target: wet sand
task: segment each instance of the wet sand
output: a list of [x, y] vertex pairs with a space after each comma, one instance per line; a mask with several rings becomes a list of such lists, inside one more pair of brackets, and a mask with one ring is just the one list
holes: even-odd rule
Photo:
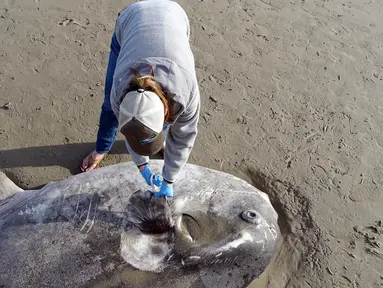
[[[197, 142], [189, 162], [231, 173], [247, 180], [269, 194], [279, 214], [284, 243], [278, 256], [269, 271], [268, 287], [380, 287], [383, 283], [383, 196], [382, 190], [383, 101], [382, 2], [377, 0], [365, 1], [281, 1], [222, 1], [179, 1], [188, 13], [191, 24], [191, 43], [195, 55], [202, 100], [202, 109]], [[0, 5], [0, 169], [24, 189], [34, 188], [79, 172], [79, 163], [94, 147], [100, 110], [103, 99], [103, 87], [111, 37], [117, 12], [134, 1], [78, 0], [56, 1], [38, 0], [4, 0]], [[130, 160], [120, 136], [103, 165]]]

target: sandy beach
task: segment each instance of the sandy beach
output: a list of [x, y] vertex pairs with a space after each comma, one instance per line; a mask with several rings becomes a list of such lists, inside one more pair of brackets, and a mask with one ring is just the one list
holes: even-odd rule
[[[376, 0], [361, 1], [299, 0], [232, 0], [184, 0], [178, 1], [187, 12], [191, 26], [191, 43], [195, 58], [202, 100], [202, 108], [197, 142], [188, 162], [230, 173], [248, 181], [268, 194], [279, 214], [284, 243], [266, 279], [267, 287], [383, 287], [383, 49], [383, 2]], [[94, 148], [103, 96], [103, 90], [111, 37], [118, 12], [134, 1], [80, 0], [2, 0], [0, 6], [0, 170], [24, 189], [32, 189], [79, 172], [80, 161]], [[107, 165], [130, 160], [120, 136], [102, 165]]]

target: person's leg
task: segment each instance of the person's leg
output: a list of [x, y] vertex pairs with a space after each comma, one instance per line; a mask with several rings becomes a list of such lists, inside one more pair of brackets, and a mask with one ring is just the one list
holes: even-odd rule
[[103, 158], [106, 153], [109, 152], [114, 142], [117, 133], [118, 121], [117, 117], [115, 116], [111, 107], [110, 98], [111, 90], [113, 82], [113, 77], [116, 64], [117, 60], [120, 50], [120, 46], [118, 42], [114, 33], [112, 37], [110, 48], [110, 52], [108, 64], [105, 81], [104, 96], [104, 101], [101, 110], [99, 121], [99, 127], [97, 135], [96, 147], [94, 151], [89, 154], [83, 161], [81, 167], [83, 171], [88, 171], [94, 169]]

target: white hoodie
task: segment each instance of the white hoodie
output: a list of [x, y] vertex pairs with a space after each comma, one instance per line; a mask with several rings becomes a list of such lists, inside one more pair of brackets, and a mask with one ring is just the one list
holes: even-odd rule
[[[151, 72], [148, 63], [154, 66], [154, 77], [161, 85], [165, 93], [172, 103], [173, 107], [172, 116], [168, 122], [169, 126], [166, 142], [166, 149], [162, 174], [163, 178], [171, 182], [175, 181], [177, 175], [187, 161], [196, 139], [200, 108], [200, 95], [195, 70], [194, 57], [189, 44], [190, 29], [187, 15], [180, 5], [170, 0], [148, 0], [134, 3], [122, 11], [116, 21], [115, 29], [117, 40], [121, 47], [115, 69], [111, 94], [111, 103], [115, 116], [119, 118], [119, 106], [124, 96], [124, 92], [132, 76], [128, 68], [133, 68], [143, 75]], [[128, 150], [133, 161], [138, 165], [148, 162], [149, 158], [137, 154], [127, 145]]]

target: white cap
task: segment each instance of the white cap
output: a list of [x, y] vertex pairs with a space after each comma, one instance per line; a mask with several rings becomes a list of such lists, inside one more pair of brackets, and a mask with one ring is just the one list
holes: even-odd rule
[[148, 156], [155, 154], [161, 149], [164, 141], [163, 136], [164, 117], [165, 113], [164, 106], [160, 98], [156, 93], [142, 89], [138, 89], [127, 93], [120, 105], [119, 120], [119, 129], [124, 135], [130, 146], [137, 154]]

